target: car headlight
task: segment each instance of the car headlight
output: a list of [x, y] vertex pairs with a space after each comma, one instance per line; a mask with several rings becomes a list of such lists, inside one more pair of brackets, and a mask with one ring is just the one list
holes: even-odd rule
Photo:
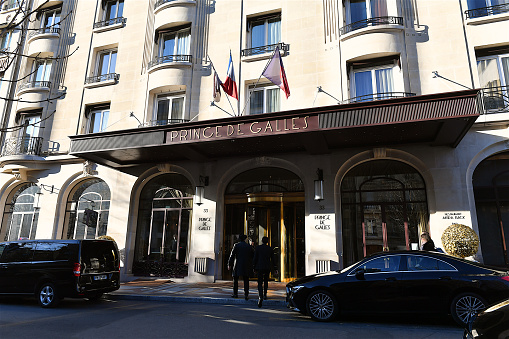
[[305, 286], [302, 285], [297, 285], [299, 286], [295, 286], [291, 288], [291, 292], [295, 294], [297, 292]]

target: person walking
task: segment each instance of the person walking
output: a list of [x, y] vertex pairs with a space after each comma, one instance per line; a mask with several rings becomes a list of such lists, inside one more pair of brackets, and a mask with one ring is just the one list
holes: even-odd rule
[[[271, 271], [275, 269], [274, 250], [268, 245], [269, 239], [265, 235], [262, 239], [262, 244], [255, 247], [255, 249], [253, 262], [254, 268], [257, 273], [258, 281], [258, 292], [259, 296], [258, 303], [258, 307], [262, 307], [263, 299], [267, 300], [268, 280]], [[277, 273], [277, 269], [275, 272]]]
[[233, 289], [233, 293], [232, 297], [237, 299], [238, 295], [238, 284], [239, 276], [242, 276], [244, 281], [244, 290], [245, 300], [248, 300], [249, 290], [249, 280], [252, 270], [253, 272], [252, 263], [253, 255], [253, 251], [252, 247], [245, 242], [247, 236], [243, 234], [239, 236], [239, 241], [234, 246], [230, 255], [228, 263], [228, 270], [232, 270], [233, 282], [234, 280]]

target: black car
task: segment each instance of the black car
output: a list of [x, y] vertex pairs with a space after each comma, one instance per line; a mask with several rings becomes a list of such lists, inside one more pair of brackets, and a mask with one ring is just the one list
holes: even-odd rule
[[473, 317], [467, 328], [465, 329], [464, 338], [491, 338], [504, 339], [509, 338], [509, 299], [506, 300], [494, 305], [483, 311], [476, 317]]
[[309, 315], [316, 321], [331, 321], [340, 313], [412, 313], [451, 314], [456, 322], [463, 325], [487, 306], [509, 297], [509, 272], [490, 268], [477, 263], [434, 252], [416, 251], [397, 251], [395, 252], [383, 252], [372, 255], [349, 267], [341, 270], [307, 276], [291, 282], [286, 286], [288, 307]]
[[100, 298], [103, 293], [120, 289], [120, 262], [118, 249], [114, 241], [108, 240], [20, 240], [0, 243], [0, 295], [35, 295], [41, 307], [54, 307], [63, 297], [83, 297], [93, 299]]

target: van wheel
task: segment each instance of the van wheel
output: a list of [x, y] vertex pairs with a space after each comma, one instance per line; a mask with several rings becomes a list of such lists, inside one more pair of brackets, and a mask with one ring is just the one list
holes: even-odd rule
[[58, 296], [56, 287], [53, 283], [47, 282], [48, 283], [43, 283], [38, 290], [37, 297], [38, 302], [40, 306], [44, 308], [48, 308], [56, 306], [60, 300]]

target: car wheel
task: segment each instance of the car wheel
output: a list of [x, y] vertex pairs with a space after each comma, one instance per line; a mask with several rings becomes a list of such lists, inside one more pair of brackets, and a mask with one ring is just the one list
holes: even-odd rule
[[464, 326], [468, 324], [477, 314], [486, 308], [487, 302], [480, 296], [474, 293], [464, 293], [459, 295], [454, 298], [451, 304], [451, 314], [453, 318], [459, 325]]
[[336, 317], [338, 309], [337, 303], [334, 297], [327, 291], [320, 290], [312, 292], [308, 297], [306, 304], [308, 313], [313, 320], [320, 321], [332, 321]]
[[54, 307], [58, 304], [59, 300], [58, 294], [54, 284], [49, 282], [47, 283], [43, 283], [38, 290], [37, 297], [40, 306], [44, 308]]

